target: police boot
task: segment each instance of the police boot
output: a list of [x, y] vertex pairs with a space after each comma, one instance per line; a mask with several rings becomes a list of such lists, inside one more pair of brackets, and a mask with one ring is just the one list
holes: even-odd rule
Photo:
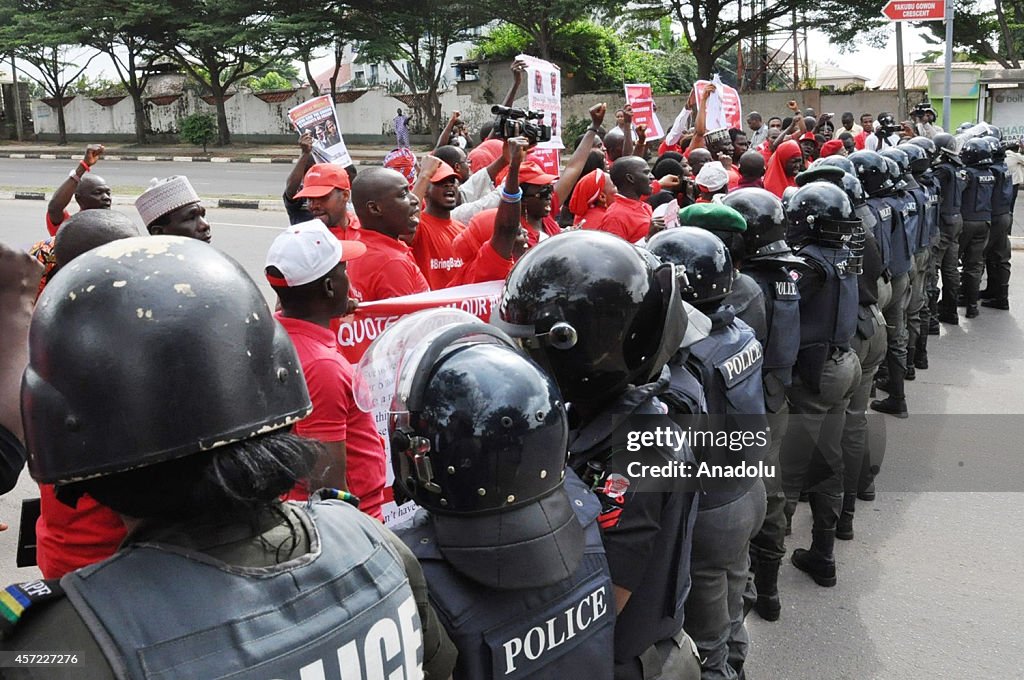
[[836, 532], [836, 538], [842, 540], [852, 540], [854, 537], [853, 523], [855, 508], [857, 497], [857, 493], [845, 493], [843, 499], [842, 511], [837, 523]]
[[981, 306], [994, 309], [1003, 310], [1009, 310], [1008, 295], [1008, 285], [1003, 285], [988, 299], [983, 299]]
[[940, 323], [939, 312], [937, 311], [930, 317], [927, 329], [927, 335], [940, 335]]
[[889, 370], [886, 362], [882, 362], [877, 368], [873, 384], [873, 390], [880, 390], [885, 392], [889, 392]]
[[870, 409], [883, 413], [893, 415], [899, 418], [907, 418], [908, 414], [904, 391], [904, 378], [906, 367], [900, 359], [890, 354], [886, 358], [889, 370], [888, 392], [889, 396], [883, 400], [875, 400], [870, 403]]
[[781, 606], [777, 583], [781, 560], [777, 559], [771, 560], [759, 559], [754, 575], [754, 582], [757, 594], [754, 609], [763, 620], [770, 621], [776, 621], [780, 618]]
[[833, 587], [837, 584], [836, 566], [833, 554], [836, 533], [835, 529], [812, 530], [812, 542], [810, 550], [796, 549], [791, 556], [791, 561], [794, 566], [810, 575], [819, 586], [826, 587]]
[[907, 354], [905, 376], [905, 381], [912, 381], [916, 380], [916, 370], [915, 365], [916, 349], [916, 345], [913, 347], [908, 347]]
[[943, 323], [958, 325], [959, 321], [956, 305], [944, 295], [938, 306], [938, 320]]
[[785, 535], [788, 536], [792, 534], [792, 519], [797, 507], [797, 501], [787, 497], [784, 504], [784, 514], [786, 522]]
[[922, 334], [918, 336], [915, 355], [913, 363], [914, 367], [920, 370], [925, 370], [929, 369], [927, 348], [928, 336], [927, 334]]

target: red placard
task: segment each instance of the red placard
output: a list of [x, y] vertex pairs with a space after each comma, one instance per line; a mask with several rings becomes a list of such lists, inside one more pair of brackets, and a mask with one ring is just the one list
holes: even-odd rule
[[938, 21], [945, 20], [945, 0], [891, 0], [882, 9], [883, 15], [893, 21]]
[[650, 84], [625, 84], [626, 99], [632, 110], [632, 122], [634, 126], [645, 125], [647, 130], [646, 139], [651, 141], [664, 137], [664, 132], [654, 110], [654, 104], [652, 90]]

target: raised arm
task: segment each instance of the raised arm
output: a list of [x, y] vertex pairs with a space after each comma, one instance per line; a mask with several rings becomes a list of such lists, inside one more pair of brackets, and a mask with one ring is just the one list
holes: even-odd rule
[[590, 107], [589, 112], [591, 119], [591, 124], [585, 133], [581, 141], [567, 162], [565, 167], [555, 185], [554, 191], [561, 201], [567, 201], [570, 193], [578, 180], [582, 171], [593, 148], [593, 142], [598, 130], [602, 124], [608, 107], [604, 102]]
[[495, 218], [494, 229], [491, 240], [491, 244], [496, 253], [504, 259], [511, 259], [521, 230], [521, 202], [522, 192], [519, 186], [519, 169], [530, 143], [524, 136], [507, 139], [510, 156], [509, 169], [502, 188], [502, 197]]
[[716, 86], [710, 83], [703, 91], [694, 124], [694, 133], [689, 145], [689, 149], [704, 148], [705, 146], [704, 138], [706, 131], [707, 102], [711, 94], [716, 91]]
[[62, 222], [65, 210], [70, 203], [77, 189], [82, 176], [96, 164], [104, 152], [104, 146], [100, 144], [93, 144], [86, 147], [83, 158], [75, 168], [70, 172], [68, 177], [57, 187], [48, 204], [47, 214], [51, 223], [57, 225]]
[[290, 172], [286, 180], [285, 195], [289, 200], [293, 200], [295, 195], [300, 189], [304, 177], [306, 173], [315, 163], [315, 159], [312, 153], [312, 146], [313, 142], [311, 133], [307, 131], [302, 134], [299, 140], [300, 156]]

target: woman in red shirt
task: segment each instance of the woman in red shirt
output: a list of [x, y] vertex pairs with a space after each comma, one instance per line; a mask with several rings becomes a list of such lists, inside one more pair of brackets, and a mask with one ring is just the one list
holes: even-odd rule
[[786, 187], [796, 186], [795, 175], [805, 168], [802, 151], [799, 144], [793, 140], [789, 140], [782, 143], [771, 157], [764, 178], [764, 187], [781, 199]]

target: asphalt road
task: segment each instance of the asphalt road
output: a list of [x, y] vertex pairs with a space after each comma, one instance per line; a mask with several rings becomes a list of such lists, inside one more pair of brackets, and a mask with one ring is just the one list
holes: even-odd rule
[[[1008, 313], [982, 310], [982, 315], [957, 327], [944, 326], [941, 337], [932, 337], [929, 347], [931, 367], [906, 387], [912, 417], [904, 421], [883, 417], [889, 442], [876, 502], [858, 504], [855, 541], [837, 543], [839, 586], [823, 590], [786, 562], [780, 576], [784, 612], [779, 623], [766, 623], [752, 613], [747, 622], [752, 640], [747, 676], [752, 680], [928, 680], [954, 678], [1016, 678], [1021, 676], [1020, 612], [1024, 607], [1024, 469], [1019, 457], [1024, 420], [1020, 416], [1024, 395], [1024, 277], [1016, 276], [1011, 290], [1016, 307]], [[210, 209], [214, 245], [232, 255], [260, 283], [264, 254], [277, 229], [285, 225], [284, 213]], [[43, 236], [42, 202], [0, 201], [0, 240], [25, 245]], [[12, 567], [16, 535], [13, 529], [0, 534], [0, 583], [35, 578], [35, 570]], [[27, 473], [13, 492], [0, 498], [0, 518], [16, 527], [21, 499], [36, 495]], [[788, 548], [806, 546], [810, 533], [808, 508], [800, 505]], [[1024, 271], [1024, 255], [1014, 256], [1015, 271]], [[130, 206], [118, 207], [132, 215]]]
[[[115, 195], [136, 195], [144, 189], [152, 178], [183, 174], [187, 176], [199, 195], [217, 197], [250, 196], [265, 198], [279, 198], [284, 187], [284, 182], [292, 166], [285, 164], [271, 164], [187, 162], [101, 161], [94, 168], [111, 186]], [[66, 160], [0, 159], [0, 188], [5, 190], [20, 189], [44, 190], [49, 194], [64, 180], [77, 161]]]

